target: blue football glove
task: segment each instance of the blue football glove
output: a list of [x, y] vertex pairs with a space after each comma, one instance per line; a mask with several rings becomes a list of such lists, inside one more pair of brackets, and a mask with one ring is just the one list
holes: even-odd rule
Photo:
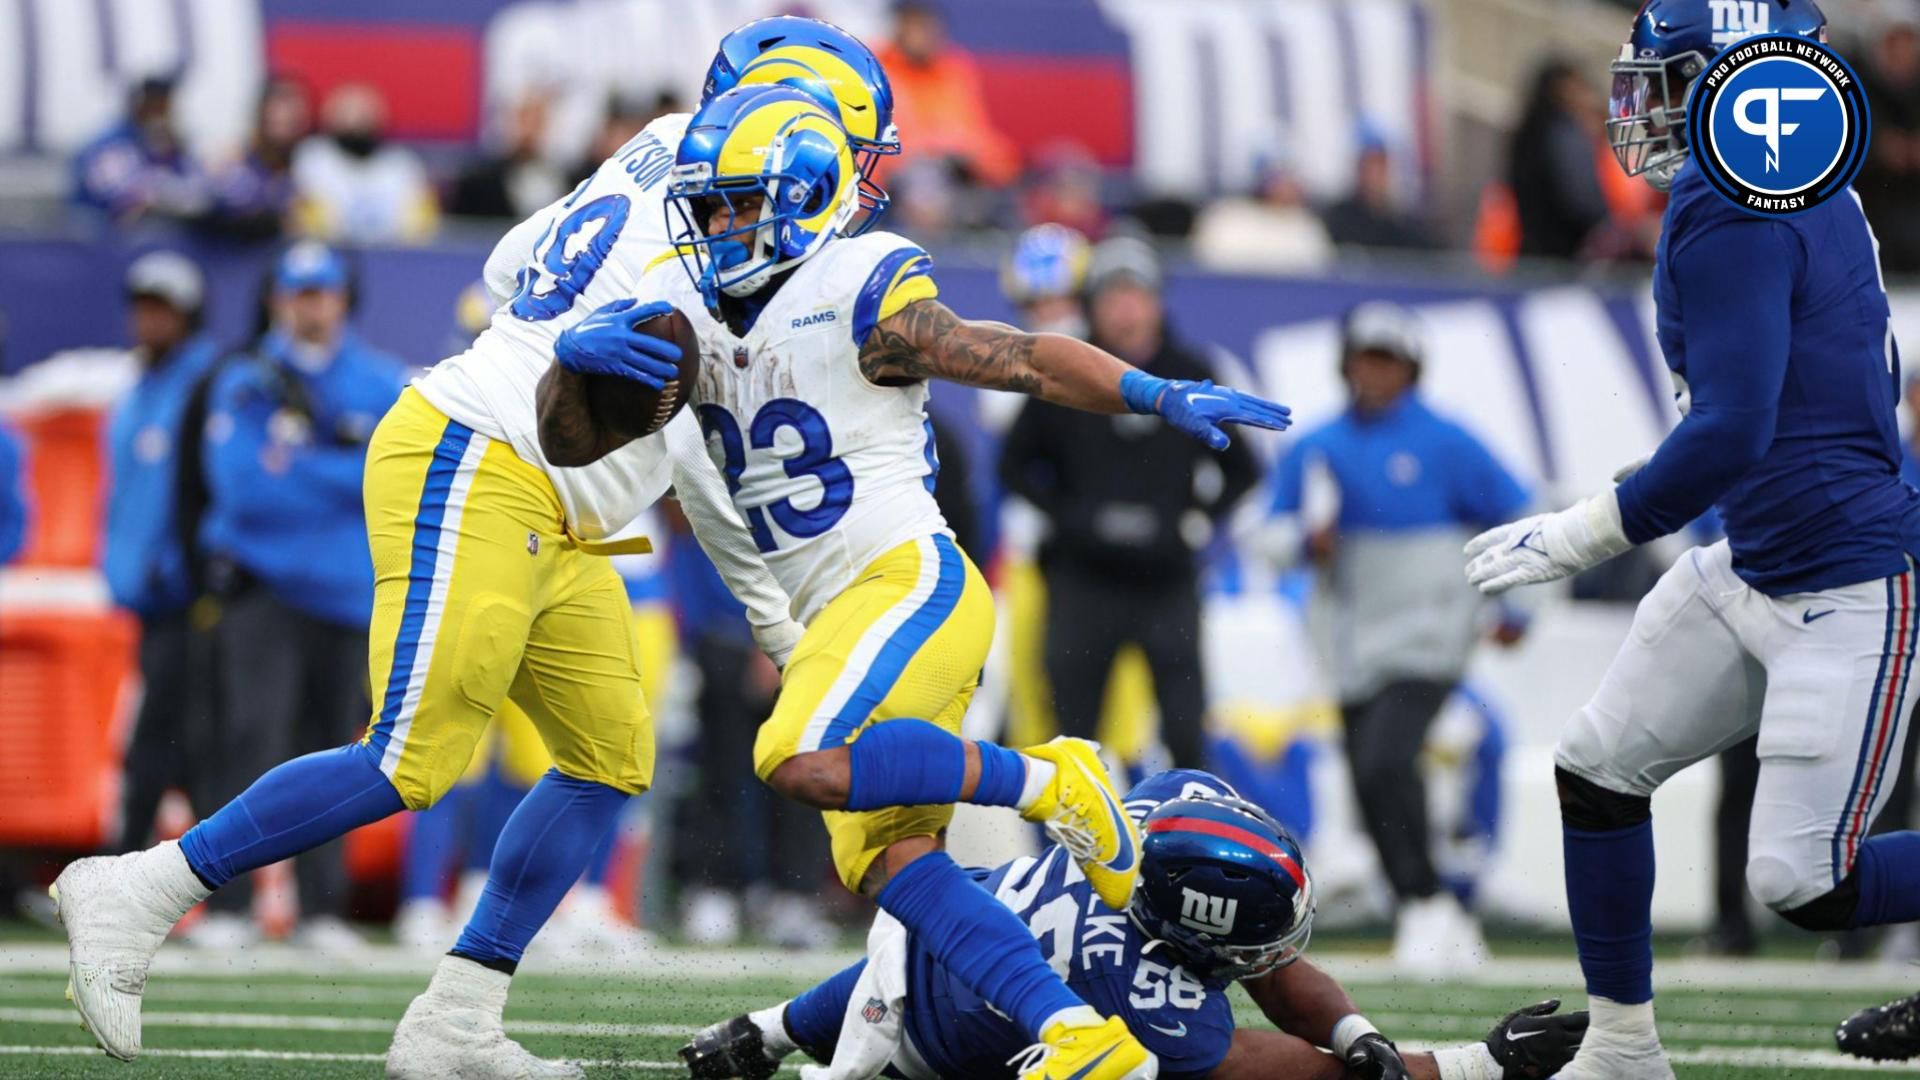
[[1119, 385], [1124, 401], [1134, 413], [1159, 415], [1171, 426], [1219, 451], [1227, 448], [1231, 441], [1220, 425], [1239, 424], [1281, 432], [1292, 424], [1288, 407], [1205, 380], [1166, 380], [1134, 369], [1124, 374]]
[[637, 307], [634, 299], [628, 298], [606, 304], [560, 334], [554, 344], [554, 357], [564, 369], [581, 374], [608, 375], [631, 380], [656, 391], [678, 377], [681, 350], [676, 344], [639, 331], [639, 324], [673, 310], [671, 305], [660, 301]]

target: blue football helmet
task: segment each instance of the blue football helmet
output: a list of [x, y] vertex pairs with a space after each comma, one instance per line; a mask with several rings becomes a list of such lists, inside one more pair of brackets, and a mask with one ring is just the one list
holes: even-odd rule
[[1629, 177], [1644, 175], [1651, 186], [1665, 191], [1688, 154], [1686, 113], [1693, 82], [1721, 50], [1737, 41], [1763, 34], [1790, 34], [1826, 41], [1826, 18], [1814, 0], [1644, 0], [1634, 20], [1630, 37], [1611, 66], [1613, 77], [1607, 132], [1614, 154]]
[[[666, 202], [667, 226], [679, 258], [710, 307], [718, 307], [720, 294], [745, 297], [764, 287], [774, 275], [798, 265], [843, 231], [857, 208], [857, 174], [846, 135], [839, 122], [808, 93], [785, 86], [741, 86], [716, 96], [692, 116], [669, 175]], [[727, 214], [724, 231], [709, 234], [709, 221], [718, 214]], [[744, 202], [741, 196], [758, 197], [757, 209]]]
[[1313, 889], [1301, 848], [1284, 827], [1257, 805], [1229, 795], [1180, 798], [1163, 803], [1142, 821], [1141, 884], [1128, 914], [1145, 935], [1170, 946], [1185, 969], [1206, 980], [1229, 981], [1258, 977], [1294, 962], [1307, 947], [1314, 912]]
[[873, 179], [881, 156], [899, 154], [901, 143], [893, 118], [894, 98], [886, 72], [872, 52], [860, 40], [828, 22], [800, 16], [784, 15], [759, 19], [741, 26], [724, 37], [706, 75], [701, 103], [741, 85], [787, 85], [810, 93], [838, 117], [848, 135], [858, 170], [861, 218], [850, 226], [847, 235], [858, 235], [872, 228], [890, 205], [890, 195]]

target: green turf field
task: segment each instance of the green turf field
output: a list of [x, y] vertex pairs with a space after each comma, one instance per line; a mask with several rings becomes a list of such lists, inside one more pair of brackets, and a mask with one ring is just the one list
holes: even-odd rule
[[[384, 949], [371, 956], [319, 958], [285, 949], [254, 950], [235, 965], [175, 947], [162, 954], [148, 989], [145, 1057], [134, 1065], [113, 1062], [95, 1050], [62, 996], [62, 949], [43, 939], [0, 946], [0, 1077], [293, 1078], [375, 1077], [393, 1026], [409, 999], [423, 987], [433, 960]], [[833, 968], [835, 958], [793, 959], [762, 954], [672, 952], [605, 973], [525, 974], [517, 980], [508, 1013], [508, 1030], [537, 1053], [585, 1060], [596, 1077], [679, 1076], [674, 1050], [691, 1028], [786, 996]], [[1811, 1080], [1872, 1074], [1920, 1076], [1920, 1062], [1906, 1068], [1870, 1066], [1834, 1055], [1828, 1033], [1834, 1021], [1859, 1005], [1882, 1001], [1919, 977], [1899, 970], [1778, 961], [1746, 966], [1698, 961], [1667, 964], [1660, 1002], [1663, 1035], [1685, 1080]], [[1460, 983], [1437, 985], [1398, 980], [1375, 957], [1331, 951], [1318, 958], [1345, 981], [1371, 1017], [1404, 1045], [1439, 1045], [1476, 1039], [1505, 1010], [1570, 988], [1571, 966], [1563, 959], [1507, 960]]]

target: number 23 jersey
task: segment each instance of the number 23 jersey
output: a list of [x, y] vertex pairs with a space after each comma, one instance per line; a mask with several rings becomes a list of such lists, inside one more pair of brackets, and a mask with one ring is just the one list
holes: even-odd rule
[[927, 252], [896, 234], [877, 232], [833, 241], [792, 272], [741, 336], [709, 311], [678, 260], [665, 260], [649, 272], [638, 291], [640, 301], [666, 300], [688, 317], [700, 342], [702, 363], [692, 401], [709, 448], [768, 567], [793, 599], [793, 615], [803, 623], [850, 584], [862, 568], [901, 543], [948, 530], [932, 494], [938, 466], [925, 407], [929, 392], [924, 380], [901, 386], [878, 386], [860, 371], [858, 352], [878, 324], [913, 301], [937, 296]]

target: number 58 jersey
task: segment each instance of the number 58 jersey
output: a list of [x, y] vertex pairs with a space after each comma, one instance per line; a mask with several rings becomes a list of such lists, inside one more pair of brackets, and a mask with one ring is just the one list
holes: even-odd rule
[[545, 471], [566, 510], [570, 532], [596, 541], [622, 529], [656, 501], [673, 481], [666, 438], [638, 439], [586, 468], [555, 468], [546, 461], [538, 442], [536, 387], [552, 362], [554, 341], [560, 333], [602, 305], [632, 295], [649, 265], [671, 250], [664, 215], [665, 180], [690, 116], [672, 113], [656, 119], [605, 162], [580, 188], [508, 231], [487, 261], [484, 280], [490, 294], [509, 298], [497, 308], [488, 327], [466, 352], [442, 361], [416, 381], [415, 388], [442, 413], [484, 435], [508, 443], [519, 457]]
[[895, 234], [879, 232], [831, 241], [789, 275], [741, 335], [710, 312], [678, 260], [666, 260], [648, 273], [638, 293], [642, 303], [665, 299], [689, 318], [701, 345], [701, 370], [692, 398], [707, 444], [767, 565], [793, 600], [793, 615], [803, 623], [851, 583], [863, 568], [899, 544], [949, 531], [932, 495], [938, 468], [925, 406], [929, 391], [922, 380], [900, 386], [877, 385], [862, 374], [857, 354], [876, 326], [909, 303], [937, 296], [927, 252]]

